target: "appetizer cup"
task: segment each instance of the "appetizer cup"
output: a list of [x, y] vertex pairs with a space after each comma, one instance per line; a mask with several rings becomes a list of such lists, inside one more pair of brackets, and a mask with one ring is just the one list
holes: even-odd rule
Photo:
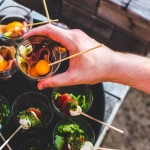
[[82, 119], [78, 117], [70, 117], [68, 118], [64, 118], [57, 123], [54, 128], [53, 135], [53, 140], [54, 144], [58, 150], [68, 150], [72, 149], [76, 150], [80, 150], [80, 148], [85, 144], [83, 143], [88, 141], [94, 144], [95, 140], [95, 135], [93, 130], [90, 124], [83, 119]]
[[42, 131], [51, 123], [53, 116], [53, 110], [51, 106], [50, 100], [44, 95], [40, 93], [36, 92], [26, 92], [17, 97], [14, 102], [12, 106], [11, 114], [12, 116], [13, 122], [18, 126], [22, 125], [22, 132], [25, 133], [33, 134], [38, 133]]
[[[59, 49], [61, 53], [62, 56], [60, 57], [64, 58], [67, 57], [68, 53], [68, 50], [59, 43], [58, 42], [59, 48]], [[59, 22], [54, 22], [50, 23], [52, 24], [66, 30], [69, 30], [70, 29], [67, 25], [63, 23], [58, 21]]]
[[8, 38], [12, 38], [11, 39], [16, 41], [19, 42], [23, 39], [23, 34], [24, 34], [29, 31], [32, 27], [33, 26], [26, 26], [27, 24], [31, 24], [33, 23], [33, 19], [29, 11], [26, 9], [22, 7], [18, 6], [9, 6], [0, 10], [0, 19], [1, 29], [1, 33]]
[[43, 79], [47, 78], [53, 75], [58, 69], [60, 65], [60, 63], [54, 64], [56, 65], [49, 66], [49, 64], [59, 60], [61, 59], [61, 54], [58, 47], [56, 43], [49, 38], [44, 36], [38, 35], [34, 35], [36, 36], [32, 36], [24, 40], [19, 44], [16, 56], [16, 60], [18, 68], [18, 69], [22, 74], [25, 77], [30, 80], [35, 81], [39, 81]]
[[18, 45], [16, 42], [10, 39], [4, 37], [0, 37], [0, 80], [3, 81], [4, 81], [11, 78], [17, 71], [16, 61], [15, 60], [15, 56]]
[[10, 111], [10, 107], [8, 102], [5, 97], [4, 97], [0, 95], [0, 130], [4, 128], [2, 127], [5, 127], [9, 121], [10, 119], [11, 114]]
[[91, 90], [89, 86], [87, 85], [75, 85], [73, 86], [69, 86], [54, 88], [52, 91], [51, 100], [52, 98], [52, 103], [54, 107], [56, 114], [63, 118], [64, 117], [69, 117], [71, 116], [70, 111], [71, 108], [76, 109], [76, 106], [81, 108], [82, 112], [86, 113], [90, 108], [92, 106], [93, 100], [93, 95]]
[[19, 148], [17, 149], [20, 150], [55, 150], [54, 146], [52, 145], [54, 144], [52, 144], [46, 140], [45, 139], [33, 138], [35, 139], [30, 139], [21, 144]]

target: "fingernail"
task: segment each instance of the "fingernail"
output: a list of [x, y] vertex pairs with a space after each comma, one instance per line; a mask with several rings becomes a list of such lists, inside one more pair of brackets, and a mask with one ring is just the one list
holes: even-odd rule
[[39, 85], [38, 86], [39, 91], [40, 90], [44, 89], [45, 86], [41, 84]]

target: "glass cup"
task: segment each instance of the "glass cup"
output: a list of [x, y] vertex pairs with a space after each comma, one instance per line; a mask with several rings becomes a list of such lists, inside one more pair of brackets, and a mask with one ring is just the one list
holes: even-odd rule
[[[73, 99], [77, 101], [77, 105], [79, 105], [84, 113], [85, 113], [89, 110], [92, 105], [93, 101], [93, 95], [91, 90], [89, 86], [87, 85], [74, 85], [72, 86], [67, 86], [55, 88], [52, 91], [51, 100], [52, 98], [52, 103], [54, 107], [56, 114], [63, 118], [64, 117], [69, 117], [70, 115], [70, 114], [67, 109], [66, 100]], [[70, 96], [64, 96], [66, 93], [70, 95]], [[71, 96], [71, 98], [69, 97]]]
[[18, 6], [9, 6], [0, 10], [0, 18], [1, 32], [5, 37], [10, 38], [18, 42], [20, 42], [23, 38], [23, 34], [24, 34], [29, 31], [32, 27], [33, 26], [25, 26], [28, 24], [33, 24], [33, 19], [29, 11], [26, 9], [22, 7]]
[[56, 43], [49, 38], [44, 36], [38, 35], [34, 35], [36, 36], [32, 36], [24, 40], [19, 44], [16, 56], [16, 60], [18, 68], [18, 69], [23, 75], [25, 77], [30, 80], [35, 81], [39, 81], [53, 75], [58, 69], [60, 65], [60, 63], [55, 64], [51, 66], [48, 66], [48, 64], [52, 63], [61, 59], [61, 54]]
[[[95, 139], [95, 135], [93, 130], [91, 126], [88, 122], [83, 119], [82, 119], [79, 117], [71, 117], [67, 118], [64, 118], [57, 123], [54, 128], [53, 135], [53, 142], [55, 146], [58, 150], [62, 149], [63, 150], [69, 150], [68, 145], [69, 143], [71, 146], [71, 142], [73, 145], [77, 145], [78, 143], [83, 144], [85, 144], [81, 142], [84, 141], [88, 141], [92, 143], [94, 146]], [[81, 149], [76, 147], [76, 148], [73, 149], [79, 150]]]
[[[14, 102], [12, 106], [11, 115], [14, 123], [18, 126], [20, 125], [19, 123], [20, 117], [17, 117], [21, 114], [20, 113], [26, 110], [32, 110], [35, 115], [39, 118], [40, 122], [40, 128], [38, 124], [38, 126], [32, 127], [28, 129], [22, 129], [22, 132], [25, 133], [33, 134], [38, 133], [42, 131], [51, 123], [53, 116], [53, 110], [49, 99], [44, 95], [40, 93], [36, 92], [26, 92], [17, 97]], [[41, 114], [42, 115], [39, 115], [39, 112], [40, 110]], [[37, 109], [39, 110], [38, 113], [35, 109], [37, 110]], [[25, 116], [27, 116], [26, 114]]]
[[[62, 58], [64, 58], [68, 56], [68, 50], [63, 46], [59, 43], [58, 42], [60, 53], [61, 51]], [[70, 29], [67, 25], [63, 23], [58, 21], [59, 22], [54, 22], [50, 23], [52, 24], [66, 30], [69, 30]]]
[[21, 145], [18, 149], [19, 150], [55, 150], [54, 146], [49, 142], [48, 141], [44, 139], [34, 138], [35, 139], [30, 139], [26, 141], [22, 144]]
[[10, 119], [11, 114], [10, 111], [10, 106], [8, 102], [5, 97], [4, 97], [0, 95], [0, 130], [4, 128], [2, 127], [5, 127], [9, 121]]
[[0, 80], [3, 81], [4, 81], [11, 78], [17, 71], [16, 61], [15, 60], [15, 56], [18, 45], [16, 42], [10, 39], [3, 37], [1, 37], [0, 40], [0, 57], [1, 55], [0, 62]]

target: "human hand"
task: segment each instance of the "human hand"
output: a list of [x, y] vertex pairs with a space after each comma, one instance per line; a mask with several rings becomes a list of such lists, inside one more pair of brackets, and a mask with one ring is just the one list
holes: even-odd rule
[[[46, 79], [41, 81], [38, 83], [38, 87], [40, 90], [49, 87], [53, 87], [64, 86], [80, 84], [93, 84], [105, 81], [109, 73], [111, 65], [110, 59], [108, 59], [113, 53], [114, 52], [104, 46], [96, 49], [76, 57], [70, 59], [69, 63], [69, 67], [68, 70], [62, 73], [54, 75]], [[92, 48], [99, 45], [100, 43], [91, 38], [83, 32], [79, 30], [75, 29], [69, 30], [65, 30], [56, 26], [49, 24], [35, 28], [31, 30], [26, 34], [25, 33], [24, 38], [26, 38], [33, 35], [43, 35], [48, 37], [55, 41], [56, 41], [60, 43], [68, 50], [70, 55]]]

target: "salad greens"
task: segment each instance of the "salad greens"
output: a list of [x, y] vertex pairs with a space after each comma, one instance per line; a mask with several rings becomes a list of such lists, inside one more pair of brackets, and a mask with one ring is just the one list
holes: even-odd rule
[[6, 107], [8, 106], [4, 104], [0, 104], [0, 130], [2, 127], [7, 121], [10, 114], [10, 111], [8, 107]]
[[[74, 102], [72, 103], [75, 103], [75, 105], [79, 105], [81, 108], [82, 109], [84, 110], [86, 107], [86, 99], [85, 95], [82, 95], [80, 94], [76, 96], [74, 94], [70, 93], [68, 93], [61, 94], [57, 92], [54, 93], [54, 98], [57, 102], [58, 98], [61, 98], [62, 95], [62, 98], [64, 94], [69, 95], [67, 96], [71, 96], [72, 97], [67, 99], [71, 99], [76, 101], [76, 103]], [[71, 105], [68, 107], [71, 108], [71, 106], [72, 106], [72, 110], [75, 106], [74, 105], [73, 107], [70, 103], [72, 102], [69, 103], [67, 104]], [[63, 97], [64, 102], [67, 98], [65, 99]]]
[[86, 142], [86, 137], [85, 132], [81, 129], [80, 128], [78, 124], [66, 124], [58, 126], [57, 131], [55, 133], [55, 143], [57, 147], [59, 150], [63, 150], [63, 146], [66, 144], [70, 146], [72, 150], [80, 150], [80, 149], [84, 144], [85, 140]]
[[22, 44], [19, 48], [19, 49], [17, 57], [18, 63], [21, 64], [23, 63], [23, 65], [26, 61], [26, 55], [32, 52], [33, 48], [32, 45], [30, 45], [26, 47], [23, 45]]
[[84, 95], [80, 95], [76, 96], [72, 94], [69, 94], [74, 98], [72, 99], [76, 100], [82, 109], [86, 107], [86, 100]]

